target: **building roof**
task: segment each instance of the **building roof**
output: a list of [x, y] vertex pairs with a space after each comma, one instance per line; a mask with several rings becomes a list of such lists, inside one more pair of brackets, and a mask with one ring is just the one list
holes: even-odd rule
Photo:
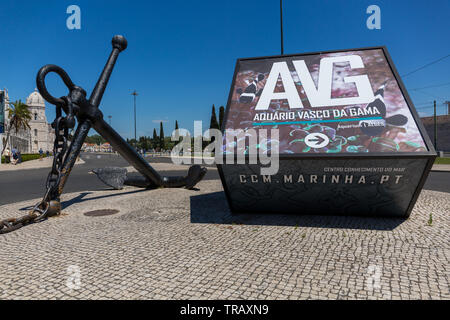
[[31, 107], [38, 106], [45, 107], [45, 102], [43, 98], [36, 88], [35, 91], [30, 94], [26, 100], [26, 104]]

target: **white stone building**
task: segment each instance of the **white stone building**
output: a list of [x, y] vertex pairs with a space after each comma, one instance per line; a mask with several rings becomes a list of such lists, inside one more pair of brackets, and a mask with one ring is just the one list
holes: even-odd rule
[[[30, 94], [26, 100], [26, 103], [29, 107], [31, 115], [31, 119], [29, 123], [30, 129], [28, 130], [19, 130], [18, 132], [12, 131], [7, 142], [7, 148], [17, 148], [22, 154], [29, 153], [38, 153], [41, 148], [45, 154], [46, 151], [52, 152], [53, 148], [54, 135], [54, 131], [47, 122], [45, 111], [45, 104], [44, 100], [37, 90], [36, 90]], [[7, 89], [0, 90], [0, 146], [7, 135], [6, 131], [9, 127], [9, 121], [10, 103]]]
[[38, 153], [41, 148], [45, 154], [46, 151], [52, 152], [53, 149], [54, 139], [55, 138], [54, 131], [51, 126], [47, 121], [45, 111], [45, 102], [43, 98], [37, 90], [37, 89], [27, 97], [26, 103], [28, 106], [32, 117], [29, 123], [31, 136], [31, 153]]
[[14, 147], [23, 153], [30, 153], [31, 135], [30, 130], [18, 130], [16, 133], [14, 130], [10, 133], [8, 141], [6, 141], [7, 133], [6, 131], [9, 127], [9, 120], [10, 104], [8, 92], [6, 89], [0, 90], [0, 147], [1, 145], [0, 153], [3, 148], [3, 142], [6, 142], [8, 149]]

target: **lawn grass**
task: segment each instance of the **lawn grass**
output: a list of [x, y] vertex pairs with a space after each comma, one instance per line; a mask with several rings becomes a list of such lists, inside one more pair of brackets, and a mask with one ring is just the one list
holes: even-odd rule
[[448, 158], [442, 158], [438, 157], [437, 159], [436, 157], [435, 164], [450, 164], [450, 158], [446, 157]]

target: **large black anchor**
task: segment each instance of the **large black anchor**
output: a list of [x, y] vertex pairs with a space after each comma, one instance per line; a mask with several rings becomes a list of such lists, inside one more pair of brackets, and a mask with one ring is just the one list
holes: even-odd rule
[[[55, 155], [55, 161], [61, 161], [60, 167], [53, 165], [54, 177], [49, 176], [47, 183], [48, 192], [39, 207], [47, 209], [49, 215], [59, 214], [60, 209], [59, 198], [76, 160], [80, 153], [83, 144], [91, 127], [95, 129], [101, 136], [111, 144], [113, 148], [135, 168], [143, 176], [129, 175], [124, 168], [106, 168], [93, 170], [104, 183], [118, 189], [122, 188], [123, 184], [146, 188], [173, 187], [184, 187], [191, 189], [203, 178], [206, 172], [206, 168], [195, 165], [191, 166], [186, 177], [168, 177], [162, 176], [143, 158], [109, 125], [104, 121], [102, 113], [99, 109], [100, 102], [117, 59], [120, 52], [126, 49], [127, 41], [123, 36], [117, 35], [112, 38], [112, 51], [104, 68], [89, 99], [86, 99], [86, 91], [78, 86], [74, 85], [67, 73], [61, 68], [55, 65], [46, 65], [39, 70], [36, 81], [38, 90], [46, 101], [57, 106], [57, 118], [52, 125], [55, 129], [56, 137], [55, 148], [66, 143], [63, 132], [67, 133], [67, 129], [75, 127], [75, 118], [78, 122], [78, 126], [70, 144], [64, 151], [59, 154]], [[49, 72], [54, 72], [59, 75], [69, 90], [69, 95], [57, 99], [48, 93], [45, 83], [45, 77]], [[66, 116], [61, 118], [61, 109], [65, 112]]]

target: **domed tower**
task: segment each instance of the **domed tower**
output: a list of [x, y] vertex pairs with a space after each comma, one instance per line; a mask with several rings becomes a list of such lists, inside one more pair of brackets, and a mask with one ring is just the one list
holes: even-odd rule
[[28, 105], [31, 115], [31, 121], [29, 122], [31, 134], [31, 153], [38, 153], [41, 148], [44, 153], [47, 151], [52, 151], [53, 147], [53, 143], [54, 135], [53, 131], [51, 127], [47, 122], [45, 111], [45, 102], [43, 98], [37, 90], [36, 88], [35, 91], [30, 94], [26, 100], [26, 104]]

